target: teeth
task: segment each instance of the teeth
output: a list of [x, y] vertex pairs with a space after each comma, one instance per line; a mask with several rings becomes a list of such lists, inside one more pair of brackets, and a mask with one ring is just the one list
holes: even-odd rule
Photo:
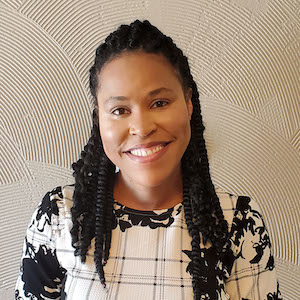
[[147, 150], [133, 149], [135, 150], [130, 151], [130, 153], [136, 156], [140, 156], [145, 157], [153, 154], [159, 151], [165, 147], [162, 145], [158, 145], [151, 149]]

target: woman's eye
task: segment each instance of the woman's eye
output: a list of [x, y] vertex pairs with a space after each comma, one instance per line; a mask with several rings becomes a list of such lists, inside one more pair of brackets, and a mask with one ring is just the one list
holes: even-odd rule
[[122, 115], [126, 113], [126, 109], [124, 108], [116, 108], [118, 109], [114, 109], [112, 112], [113, 115]]
[[168, 104], [168, 101], [164, 100], [160, 100], [156, 101], [153, 105], [156, 107], [162, 107]]

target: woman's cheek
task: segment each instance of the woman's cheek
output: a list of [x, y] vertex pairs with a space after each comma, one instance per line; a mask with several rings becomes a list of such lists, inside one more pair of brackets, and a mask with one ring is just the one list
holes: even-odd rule
[[191, 138], [190, 137], [191, 132], [190, 131], [190, 121], [188, 117], [187, 117], [183, 114], [182, 114], [173, 118], [173, 122], [176, 121], [176, 122], [177, 123], [173, 124], [173, 128], [177, 128], [178, 132], [178, 135], [182, 135], [187, 139]]
[[109, 157], [116, 155], [118, 151], [122, 152], [122, 149], [120, 148], [124, 142], [126, 134], [126, 129], [124, 124], [120, 124], [123, 122], [113, 121], [109, 121], [111, 122], [103, 122], [104, 124], [102, 127], [100, 124], [100, 132], [104, 149], [105, 153]]

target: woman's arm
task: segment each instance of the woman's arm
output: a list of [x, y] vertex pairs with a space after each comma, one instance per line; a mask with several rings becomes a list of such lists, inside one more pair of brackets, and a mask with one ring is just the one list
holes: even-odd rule
[[279, 289], [274, 262], [274, 258], [272, 254], [270, 238], [262, 216], [260, 208], [256, 202], [245, 196], [240, 196], [237, 200], [236, 208], [233, 219], [230, 236], [231, 236], [231, 249], [235, 259], [230, 276], [226, 282], [226, 290], [231, 299], [282, 299]]
[[15, 291], [15, 299], [61, 299], [62, 286], [66, 275], [66, 270], [61, 267], [56, 257], [55, 242], [55, 237], [53, 233], [52, 222], [52, 217], [59, 214], [55, 199], [51, 200], [51, 195], [61, 192], [61, 188], [58, 187], [45, 195], [33, 215], [29, 226], [27, 230], [23, 248], [20, 271], [17, 281]]

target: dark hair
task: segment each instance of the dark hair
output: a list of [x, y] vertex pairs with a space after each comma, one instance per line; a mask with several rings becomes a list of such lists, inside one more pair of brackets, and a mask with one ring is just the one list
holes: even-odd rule
[[204, 274], [205, 267], [201, 266], [201, 258], [200, 239], [205, 244], [209, 241], [212, 245], [216, 258], [220, 256], [226, 244], [228, 236], [228, 225], [225, 219], [209, 173], [209, 165], [203, 132], [205, 128], [202, 119], [197, 87], [191, 74], [187, 59], [171, 38], [166, 36], [147, 21], [136, 20], [129, 25], [122, 25], [115, 31], [111, 33], [97, 49], [94, 64], [90, 70], [90, 89], [94, 100], [93, 125], [90, 139], [81, 154], [81, 158], [73, 165], [75, 181], [75, 188], [73, 198], [72, 216], [73, 226], [71, 231], [72, 243], [75, 248], [75, 255], [80, 255], [83, 262], [85, 262], [87, 251], [93, 237], [95, 237], [95, 248], [94, 257], [96, 268], [102, 284], [105, 285], [105, 280], [103, 267], [108, 260], [111, 240], [113, 205], [113, 190], [115, 175], [115, 166], [108, 158], [104, 152], [98, 122], [98, 105], [96, 97], [99, 74], [105, 64], [123, 52], [140, 50], [150, 53], [163, 54], [179, 74], [183, 90], [192, 89], [192, 95], [193, 111], [191, 119], [191, 138], [188, 146], [181, 160], [183, 188], [183, 202], [185, 218], [189, 234], [192, 238], [192, 282], [195, 300], [209, 292], [204, 289], [208, 287], [207, 279], [210, 274]]

